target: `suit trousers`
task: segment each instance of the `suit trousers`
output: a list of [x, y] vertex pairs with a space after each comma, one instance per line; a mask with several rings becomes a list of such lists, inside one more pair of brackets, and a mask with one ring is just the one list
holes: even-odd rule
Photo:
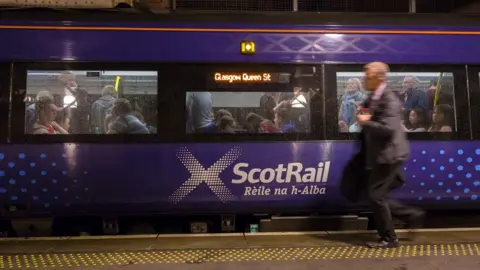
[[398, 162], [393, 164], [378, 164], [368, 171], [367, 184], [367, 198], [372, 207], [376, 226], [379, 236], [386, 241], [391, 241], [397, 239], [397, 234], [396, 236], [392, 215], [404, 220], [405, 220], [414, 216], [418, 213], [418, 209], [412, 208], [392, 199], [388, 196], [391, 191], [399, 186], [397, 177], [403, 168], [404, 162]]

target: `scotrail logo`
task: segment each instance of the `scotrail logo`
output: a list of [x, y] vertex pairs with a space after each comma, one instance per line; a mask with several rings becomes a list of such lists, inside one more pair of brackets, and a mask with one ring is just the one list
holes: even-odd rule
[[[314, 167], [309, 167], [305, 166], [300, 162], [295, 162], [278, 164], [274, 167], [260, 168], [244, 162], [238, 162], [233, 166], [232, 175], [227, 182], [233, 185], [240, 185], [245, 189], [240, 196], [274, 196], [297, 195], [321, 195], [326, 193], [326, 186], [329, 174], [330, 161], [316, 162]], [[220, 174], [233, 164], [242, 155], [242, 149], [239, 147], [234, 147], [208, 168], [204, 167], [193, 155], [186, 147], [181, 147], [177, 153], [177, 157], [189, 172], [190, 176], [168, 199], [173, 203], [178, 203], [184, 199], [199, 186], [203, 183], [207, 185], [214, 194], [223, 202], [235, 201], [235, 197], [220, 178]]]
[[227, 202], [233, 200], [235, 197], [222, 181], [219, 176], [224, 170], [235, 162], [240, 156], [242, 151], [240, 147], [234, 147], [208, 168], [205, 168], [193, 155], [186, 147], [181, 147], [177, 152], [177, 157], [189, 172], [191, 174], [190, 178], [179, 187], [168, 199], [173, 203], [178, 203], [186, 197], [202, 183], [205, 183], [216, 196], [223, 202]]

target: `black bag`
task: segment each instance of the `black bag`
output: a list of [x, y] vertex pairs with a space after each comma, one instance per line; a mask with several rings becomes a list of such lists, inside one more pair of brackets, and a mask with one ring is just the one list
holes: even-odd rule
[[345, 198], [350, 202], [355, 203], [360, 201], [365, 188], [366, 178], [365, 180], [366, 173], [363, 156], [359, 152], [348, 162], [343, 170], [343, 172], [340, 184], [340, 189], [341, 195]]

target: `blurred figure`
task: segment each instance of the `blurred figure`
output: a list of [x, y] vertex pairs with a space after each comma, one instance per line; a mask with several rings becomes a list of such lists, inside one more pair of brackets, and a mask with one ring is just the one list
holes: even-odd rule
[[215, 116], [215, 123], [217, 128], [217, 132], [222, 133], [234, 133], [235, 124], [235, 120], [229, 110], [221, 109], [219, 110], [218, 110]]
[[423, 110], [419, 108], [415, 108], [417, 109], [414, 109], [409, 112], [408, 125], [407, 131], [410, 132], [426, 132], [426, 119], [425, 114]]
[[274, 122], [276, 125], [281, 131], [281, 132], [288, 133], [293, 133], [297, 132], [297, 131], [294, 124], [293, 123], [290, 119], [291, 113], [291, 103], [288, 101], [281, 101], [274, 110], [275, 114], [275, 118]]
[[452, 132], [453, 112], [452, 108], [450, 105], [444, 104], [440, 104], [435, 107], [432, 116], [432, 124], [428, 131], [431, 132]]
[[[361, 132], [362, 128], [358, 121], [355, 118], [355, 122], [353, 124], [348, 127], [348, 131], [351, 133], [357, 133]], [[360, 111], [361, 107], [359, 105], [356, 110], [356, 114], [360, 113]]]
[[225, 115], [221, 117], [221, 118], [218, 125], [218, 131], [219, 133], [223, 133], [234, 134], [235, 132], [234, 128], [235, 126], [235, 119], [230, 115]]
[[[453, 104], [453, 82], [451, 78], [446, 77], [442, 77], [442, 80], [440, 80], [439, 90], [437, 104]], [[429, 87], [427, 91], [427, 95], [429, 103], [429, 108], [428, 117], [433, 112], [435, 100], [435, 96], [439, 77], [431, 80]]]
[[[427, 98], [429, 103], [429, 107], [428, 108], [430, 112], [433, 112], [434, 107], [434, 103], [437, 86], [438, 82], [438, 78], [434, 79], [433, 78], [430, 82], [429, 88], [427, 90]], [[438, 85], [440, 91], [441, 88], [441, 85]]]
[[[78, 86], [76, 80], [76, 75], [71, 71], [62, 71], [59, 76], [58, 79], [62, 88], [59, 93], [62, 97], [61, 101], [65, 116], [71, 119], [72, 117], [72, 108], [77, 108], [78, 102], [77, 104], [76, 98], [77, 90], [76, 92]], [[59, 92], [54, 92], [57, 93]]]
[[353, 133], [357, 133], [361, 132], [361, 126], [358, 122], [357, 120], [356, 122], [351, 125], [348, 129], [348, 132]]
[[70, 126], [70, 120], [66, 115], [65, 111], [64, 110], [60, 110], [62, 111], [57, 112], [55, 119], [55, 123], [56, 123], [63, 129], [67, 132], [69, 132]]
[[249, 113], [246, 117], [245, 120], [245, 127], [247, 131], [247, 133], [259, 133], [260, 127], [261, 122], [265, 119], [261, 116], [257, 114], [253, 113]]
[[107, 134], [149, 134], [149, 131], [145, 124], [144, 124], [138, 119], [133, 115], [133, 111], [132, 107], [130, 103], [127, 99], [119, 98], [115, 100], [113, 109], [112, 110], [112, 114], [106, 117], [104, 123], [104, 129], [109, 131]]
[[[70, 105], [71, 108], [75, 108], [77, 105], [75, 101], [76, 88], [78, 87], [76, 80], [76, 75], [71, 71], [64, 71], [60, 73], [59, 80], [62, 84], [64, 88], [64, 92], [63, 105], [65, 107], [69, 105]], [[70, 114], [66, 116], [70, 117]]]
[[223, 116], [228, 116], [233, 117], [231, 113], [229, 113], [231, 112], [225, 109], [219, 109], [216, 114], [215, 117], [215, 121], [217, 126], [219, 126], [220, 125], [221, 119]]
[[349, 127], [354, 124], [356, 120], [355, 118], [357, 107], [362, 104], [366, 97], [363, 88], [361, 81], [357, 78], [352, 78], [347, 81], [347, 86], [345, 90], [345, 93], [342, 97], [340, 106], [339, 111], [339, 119], [345, 122]]
[[116, 92], [115, 87], [111, 85], [108, 85], [103, 88], [101, 93], [101, 97], [95, 101], [92, 105], [91, 110], [91, 123], [93, 126], [95, 133], [98, 134], [106, 133], [103, 123], [106, 116], [112, 113], [113, 106], [116, 99]]
[[273, 93], [267, 92], [265, 93], [264, 93], [260, 99], [260, 107], [262, 116], [266, 119], [273, 121], [275, 116], [273, 111], [276, 106], [277, 105], [274, 96], [273, 98]]
[[303, 93], [302, 91], [302, 87], [298, 85], [296, 86], [295, 86], [293, 91], [294, 93], [294, 97], [291, 101], [291, 106], [294, 108], [304, 108], [308, 106], [307, 99], [305, 96], [306, 94], [307, 96], [310, 92]]
[[53, 98], [46, 96], [40, 96], [35, 105], [37, 118], [35, 125], [33, 127], [33, 134], [68, 134], [68, 132], [54, 121], [59, 108], [55, 106]]
[[246, 118], [246, 121], [245, 126], [247, 130], [247, 133], [279, 133], [280, 131], [273, 122], [267, 119], [265, 119], [261, 116], [257, 114], [253, 113], [249, 113]]
[[405, 76], [402, 86], [402, 92], [400, 98], [403, 102], [403, 106], [406, 111], [410, 111], [413, 109], [418, 108], [422, 109], [427, 112], [428, 108], [428, 101], [426, 92], [418, 88], [419, 83], [418, 79], [414, 76]]
[[143, 115], [138, 111], [133, 111], [132, 114], [134, 116], [141, 122], [145, 125], [146, 125], [148, 129], [151, 134], [155, 134], [157, 133], [157, 129], [156, 128], [152, 126], [147, 124], [144, 119]]
[[187, 133], [213, 133], [217, 130], [215, 124], [212, 120], [213, 110], [213, 104], [210, 92], [188, 92], [186, 100], [186, 106], [188, 118], [187, 119]]
[[[89, 95], [86, 89], [80, 87], [76, 87], [76, 93], [75, 100], [76, 98], [77, 107], [72, 110], [72, 119], [75, 119], [71, 123], [70, 133], [79, 134], [91, 134], [92, 125], [90, 120], [91, 118], [91, 105], [89, 101]], [[103, 124], [102, 127], [103, 129]]]
[[390, 248], [400, 246], [395, 230], [392, 215], [405, 219], [411, 227], [422, 226], [424, 211], [408, 207], [388, 197], [388, 193], [404, 184], [403, 166], [409, 156], [409, 145], [405, 131], [402, 127], [402, 115], [401, 104], [393, 90], [389, 89], [386, 83], [389, 70], [388, 65], [380, 62], [373, 62], [365, 66], [365, 88], [373, 93], [364, 104], [369, 112], [357, 113], [357, 121], [362, 126], [361, 139], [361, 151], [358, 155], [363, 156], [367, 179], [367, 198], [372, 207], [377, 230], [380, 237], [380, 241], [366, 244], [372, 248]]
[[259, 132], [262, 133], [279, 133], [281, 132], [275, 124], [271, 121], [267, 119], [264, 119], [260, 124]]
[[50, 92], [45, 90], [46, 91], [39, 91], [35, 99], [35, 102], [27, 107], [26, 112], [26, 133], [28, 134], [32, 134], [33, 132], [33, 128], [37, 120], [36, 107], [36, 103], [41, 97], [45, 96], [52, 100], [54, 100], [53, 96]]
[[295, 98], [295, 93], [293, 92], [280, 92], [278, 98], [278, 103], [281, 103], [283, 101], [287, 101], [289, 102]]
[[344, 121], [339, 121], [338, 125], [339, 127], [339, 132], [344, 133], [348, 133], [349, 131], [349, 129], [347, 125]]

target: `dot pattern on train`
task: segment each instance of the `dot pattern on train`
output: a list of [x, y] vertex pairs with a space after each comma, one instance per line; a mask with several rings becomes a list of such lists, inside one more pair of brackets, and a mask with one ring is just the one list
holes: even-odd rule
[[242, 151], [240, 147], [235, 146], [212, 165], [208, 168], [205, 168], [193, 155], [186, 147], [181, 147], [177, 153], [177, 157], [184, 165], [191, 175], [189, 179], [180, 186], [169, 198], [172, 203], [177, 203], [186, 197], [190, 193], [198, 187], [201, 183], [205, 183], [218, 198], [223, 202], [227, 202], [234, 199], [234, 196], [224, 183], [220, 178], [219, 175], [236, 160], [240, 157]]
[[464, 149], [460, 148], [447, 150], [441, 149], [418, 149], [421, 155], [417, 155], [407, 163], [404, 169], [407, 177], [409, 180], [405, 188], [410, 190], [410, 194], [420, 194], [415, 198], [420, 201], [425, 200], [425, 194], [435, 194], [433, 199], [438, 201], [443, 200], [452, 200], [457, 201], [461, 199], [474, 201], [478, 200], [478, 195], [480, 188], [480, 148], [476, 148]]
[[50, 155], [44, 152], [32, 154], [27, 154], [22, 152], [15, 155], [7, 155], [0, 152], [0, 198], [6, 196], [9, 201], [14, 204], [18, 201], [40, 204], [45, 208], [50, 208], [52, 204], [62, 200], [65, 207], [69, 207], [73, 203], [80, 203], [89, 191], [89, 187], [83, 186], [81, 182], [82, 178], [88, 176], [88, 170], [83, 170], [81, 175], [73, 172], [73, 168], [77, 165], [69, 159], [67, 153], [61, 153], [57, 155]]
[[[63, 152], [57, 151], [46, 152], [37, 150], [27, 150], [20, 152], [0, 151], [0, 199], [15, 204], [33, 204], [49, 210], [53, 205], [68, 207], [74, 204], [85, 204], [91, 201], [91, 191], [94, 183], [102, 180], [102, 176], [97, 173], [91, 174], [87, 163], [82, 167], [75, 163], [78, 159], [72, 156], [68, 149], [64, 148]], [[418, 146], [423, 144], [414, 144], [412, 148], [412, 157], [407, 163], [404, 169], [408, 180], [405, 186], [396, 193], [403, 197], [413, 198], [419, 201], [460, 201], [467, 202], [478, 201], [480, 190], [480, 148], [470, 147], [466, 143], [457, 148], [449, 147], [433, 147], [427, 142], [423, 148]], [[198, 160], [199, 154], [196, 150], [192, 154], [185, 146], [177, 149], [176, 156], [188, 172], [182, 181], [177, 190], [173, 189], [169, 201], [174, 204], [183, 200], [200, 185], [206, 185], [211, 191], [212, 196], [223, 202], [229, 202], [236, 198], [234, 193], [226, 185], [229, 181], [220, 177], [223, 172], [231, 173], [232, 165], [242, 154], [242, 148], [236, 145], [209, 167], [203, 160]], [[329, 190], [337, 189], [338, 179], [330, 178], [327, 186]]]

